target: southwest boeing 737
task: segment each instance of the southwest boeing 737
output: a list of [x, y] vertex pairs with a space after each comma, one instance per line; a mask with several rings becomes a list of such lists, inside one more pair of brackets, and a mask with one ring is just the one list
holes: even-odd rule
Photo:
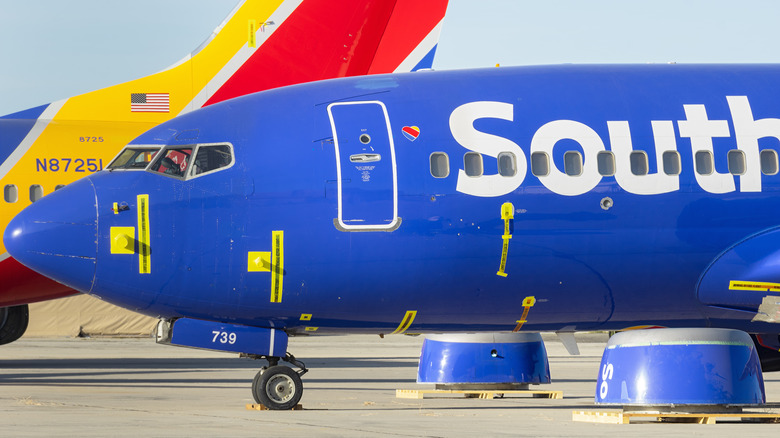
[[302, 367], [302, 363], [286, 352], [288, 335], [329, 333], [425, 333], [619, 330], [639, 326], [729, 328], [754, 333], [778, 333], [780, 279], [778, 252], [780, 99], [775, 85], [780, 67], [771, 65], [692, 65], [582, 66], [566, 65], [396, 74], [339, 79], [291, 86], [233, 99], [177, 117], [131, 141], [130, 146], [163, 148], [143, 172], [102, 171], [80, 180], [26, 208], [7, 227], [3, 239], [11, 255], [25, 265], [72, 288], [162, 320], [157, 337], [170, 343], [246, 353], [267, 358], [272, 366], [259, 374], [253, 387], [256, 400], [275, 408], [291, 408], [301, 397], [300, 375], [276, 363], [283, 359]]
[[[3, 188], [0, 215], [0, 227], [4, 227], [24, 207], [80, 177], [108, 167], [112, 159], [132, 138], [175, 116], [237, 96], [286, 85], [330, 78], [399, 71], [410, 71], [431, 66], [447, 4], [446, 0], [427, 1], [421, 4], [408, 0], [350, 0], [336, 1], [314, 0], [243, 0], [200, 48], [174, 66], [154, 75], [9, 115], [0, 118], [0, 184]], [[38, 275], [17, 263], [0, 244], [0, 344], [15, 341], [25, 332], [28, 320], [28, 303], [56, 298], [74, 293], [72, 289]], [[113, 167], [143, 169], [157, 148], [141, 148], [120, 157]]]

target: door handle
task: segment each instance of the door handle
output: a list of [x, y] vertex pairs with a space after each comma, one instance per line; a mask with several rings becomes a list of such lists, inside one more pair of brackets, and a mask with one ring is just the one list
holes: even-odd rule
[[362, 154], [358, 154], [350, 155], [350, 161], [354, 163], [376, 162], [381, 160], [381, 154], [364, 153]]

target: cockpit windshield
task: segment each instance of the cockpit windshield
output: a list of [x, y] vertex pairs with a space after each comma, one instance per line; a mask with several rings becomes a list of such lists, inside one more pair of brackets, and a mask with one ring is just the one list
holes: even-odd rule
[[229, 167], [233, 164], [232, 146], [228, 144], [207, 144], [203, 145], [194, 145], [164, 148], [159, 157], [155, 159], [149, 168], [151, 172], [161, 173], [179, 178], [188, 179]]
[[151, 167], [152, 171], [183, 178], [186, 174], [189, 165], [193, 150], [193, 147], [186, 147], [182, 148], [164, 149], [162, 158], [155, 161]]
[[161, 147], [157, 146], [126, 146], [120, 153], [106, 168], [112, 171], [121, 169], [124, 170], [144, 170], [152, 160]]

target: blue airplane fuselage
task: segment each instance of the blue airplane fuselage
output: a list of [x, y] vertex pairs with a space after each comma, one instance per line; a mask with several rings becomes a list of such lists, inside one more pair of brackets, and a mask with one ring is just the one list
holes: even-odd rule
[[[4, 238], [11, 254], [23, 263], [74, 288], [127, 308], [163, 318], [187, 317], [301, 332], [409, 333], [532, 330], [616, 330], [634, 326], [729, 327], [756, 333], [778, 332], [762, 303], [780, 292], [780, 258], [775, 255], [780, 207], [777, 151], [780, 147], [780, 65], [641, 66], [555, 66], [433, 72], [348, 78], [293, 86], [234, 99], [175, 118], [132, 141], [136, 145], [161, 145], [193, 154], [197, 145], [221, 145], [232, 154], [230, 164], [201, 175], [177, 176], [155, 171], [96, 173], [36, 202], [11, 223]], [[119, 226], [134, 232], [128, 252], [115, 251]]]

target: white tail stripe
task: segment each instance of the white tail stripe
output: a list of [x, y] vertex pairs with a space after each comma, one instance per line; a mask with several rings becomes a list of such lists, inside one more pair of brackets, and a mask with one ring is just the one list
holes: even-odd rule
[[5, 160], [0, 166], [0, 179], [4, 179], [7, 174], [19, 161], [26, 153], [35, 142], [60, 109], [63, 107], [67, 100], [66, 99], [51, 103], [38, 118], [32, 128], [16, 148]]
[[179, 115], [184, 114], [202, 107], [238, 70], [253, 54], [295, 10], [301, 4], [303, 0], [285, 0], [270, 16], [267, 21], [272, 21], [277, 24], [273, 26], [267, 26], [263, 32], [256, 32], [256, 48], [251, 48], [245, 43], [239, 50], [192, 100], [190, 103], [183, 108]]
[[438, 43], [440, 36], [443, 20], [441, 20], [407, 57], [394, 71], [395, 73], [404, 72], [410, 72]]

